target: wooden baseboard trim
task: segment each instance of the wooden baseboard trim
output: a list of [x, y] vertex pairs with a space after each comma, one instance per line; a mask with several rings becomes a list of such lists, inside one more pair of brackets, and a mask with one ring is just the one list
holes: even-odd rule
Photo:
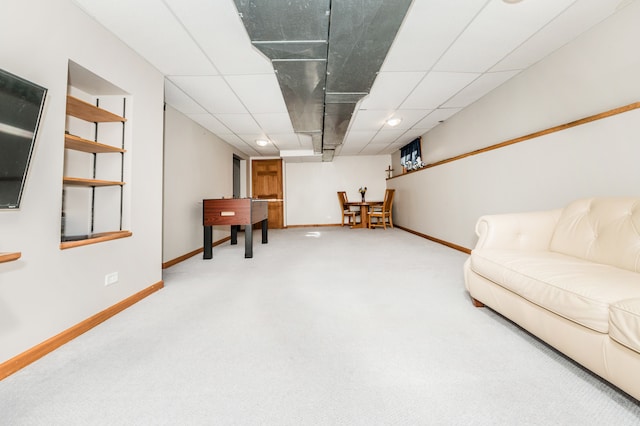
[[394, 224], [394, 226], [405, 231], [421, 237], [429, 240], [446, 246], [451, 248], [462, 252], [467, 254], [471, 254], [471, 249], [466, 248], [453, 243], [448, 242], [434, 237], [429, 236], [425, 234]]
[[[199, 248], [188, 253], [166, 262], [162, 263], [162, 269], [165, 269], [175, 265], [200, 253], [203, 253], [204, 249], [203, 248]], [[224, 238], [213, 243], [212, 248], [223, 243], [230, 240], [232, 238], [229, 236]]]
[[56, 349], [91, 329], [148, 296], [164, 287], [163, 281], [159, 281], [143, 290], [102, 311], [97, 314], [54, 336], [26, 351], [0, 364], [0, 381], [7, 377], [34, 362]]

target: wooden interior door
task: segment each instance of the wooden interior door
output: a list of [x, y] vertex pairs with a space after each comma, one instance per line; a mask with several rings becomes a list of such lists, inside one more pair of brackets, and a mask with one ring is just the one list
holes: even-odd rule
[[284, 227], [283, 185], [282, 172], [282, 159], [270, 159], [268, 160], [252, 160], [252, 197], [255, 198], [268, 200], [268, 227], [271, 229], [279, 229]]

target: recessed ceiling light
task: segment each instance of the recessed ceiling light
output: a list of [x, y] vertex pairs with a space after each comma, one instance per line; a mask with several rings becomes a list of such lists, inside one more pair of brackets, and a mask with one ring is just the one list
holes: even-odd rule
[[386, 121], [387, 124], [392, 127], [396, 126], [401, 123], [402, 119], [400, 118], [392, 118]]
[[513, 4], [521, 2], [523, 0], [504, 0], [502, 1], [509, 4]]
[[269, 141], [268, 140], [260, 139], [258, 140], [256, 140], [256, 144], [260, 146], [264, 146], [268, 145]]

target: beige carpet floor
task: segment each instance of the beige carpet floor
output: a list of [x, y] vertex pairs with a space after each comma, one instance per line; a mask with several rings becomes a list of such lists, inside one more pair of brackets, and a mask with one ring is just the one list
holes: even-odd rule
[[164, 271], [165, 288], [0, 383], [0, 424], [6, 426], [37, 425], [548, 425], [640, 425], [640, 406], [637, 401], [596, 377], [489, 309], [474, 308], [464, 288], [462, 267], [467, 255], [397, 229], [375, 230], [323, 227], [270, 230], [269, 245], [262, 245], [256, 232], [254, 259], [244, 259], [242, 235], [237, 246], [216, 246], [212, 260], [194, 257]]

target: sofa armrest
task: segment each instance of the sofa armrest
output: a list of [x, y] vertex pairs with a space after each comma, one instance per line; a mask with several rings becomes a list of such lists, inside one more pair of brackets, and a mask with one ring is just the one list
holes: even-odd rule
[[476, 223], [476, 233], [479, 238], [475, 249], [490, 248], [532, 250], [541, 250], [548, 249], [556, 225], [562, 209], [548, 211], [517, 213], [481, 216]]

